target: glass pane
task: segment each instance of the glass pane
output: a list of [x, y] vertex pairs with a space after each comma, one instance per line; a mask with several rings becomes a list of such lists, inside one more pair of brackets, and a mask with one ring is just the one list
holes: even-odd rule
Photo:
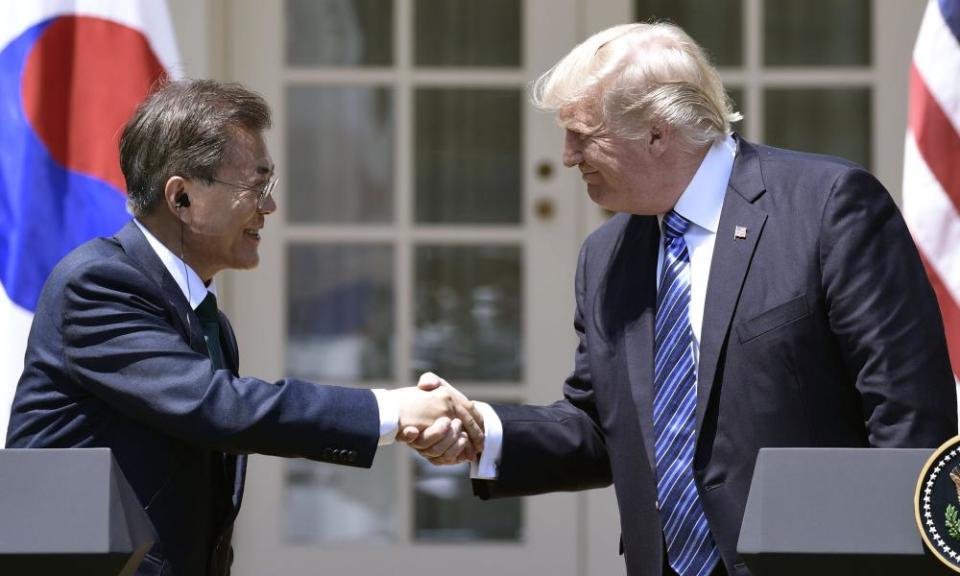
[[287, 217], [290, 222], [299, 223], [387, 222], [391, 220], [393, 212], [394, 103], [392, 91], [386, 88], [293, 86], [287, 89], [287, 150], [289, 159], [287, 193]]
[[522, 26], [522, 0], [485, 0], [481, 2], [474, 0], [415, 0], [415, 65], [427, 67], [456, 66], [521, 67]]
[[395, 488], [396, 460], [399, 450], [390, 448], [378, 450], [371, 470], [295, 459], [285, 459], [285, 489], [282, 520], [285, 542], [294, 545], [319, 545], [349, 542], [386, 543], [399, 541]]
[[741, 0], [712, 0], [705, 2], [701, 0], [634, 0], [635, 20], [644, 22], [654, 20], [668, 20], [680, 26], [707, 51], [716, 66], [739, 66], [743, 63]]
[[825, 65], [870, 66], [871, 13], [869, 0], [767, 0], [764, 5], [764, 24], [765, 64], [769, 66], [820, 66]]
[[421, 223], [519, 223], [521, 218], [521, 92], [516, 89], [417, 89], [415, 94], [416, 220]]
[[799, 150], [840, 156], [870, 168], [871, 116], [871, 102], [869, 88], [857, 89], [771, 89], [766, 91], [764, 100], [765, 142], [772, 145]]
[[391, 246], [375, 245], [304, 245], [289, 245], [287, 255], [287, 326], [286, 373], [312, 381], [344, 382], [389, 379], [392, 375], [391, 365], [393, 341], [393, 255]]
[[411, 452], [414, 463], [414, 480], [415, 514], [414, 535], [416, 540], [430, 542], [469, 541], [482, 540], [517, 541], [521, 539], [523, 523], [523, 499], [516, 498], [482, 501], [473, 496], [468, 464], [436, 467], [415, 452]]
[[388, 66], [392, 64], [393, 26], [393, 2], [389, 0], [286, 0], [287, 64], [295, 66]]
[[518, 246], [418, 246], [416, 250], [415, 274], [416, 326], [412, 364], [415, 378], [425, 371], [433, 371], [454, 382], [462, 380], [485, 381], [518, 381], [522, 379], [523, 365], [521, 251]]

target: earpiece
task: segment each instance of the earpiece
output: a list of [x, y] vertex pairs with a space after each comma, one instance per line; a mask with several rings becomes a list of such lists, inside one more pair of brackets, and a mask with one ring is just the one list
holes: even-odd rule
[[175, 206], [178, 208], [184, 207], [185, 208], [191, 205], [189, 197], [186, 193], [181, 193], [176, 199]]

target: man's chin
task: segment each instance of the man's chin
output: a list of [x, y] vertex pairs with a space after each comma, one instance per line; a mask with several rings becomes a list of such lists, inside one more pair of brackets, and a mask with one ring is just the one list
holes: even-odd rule
[[587, 189], [588, 195], [592, 202], [607, 211], [612, 212], [618, 212], [622, 210], [622, 207], [613, 206], [610, 201], [611, 197], [603, 186], [588, 184]]
[[241, 270], [251, 270], [257, 267], [259, 263], [260, 258], [258, 253], [255, 253], [238, 260], [233, 267], [234, 269]]
[[603, 200], [605, 195], [602, 186], [588, 183], [587, 186], [587, 193], [591, 200], [595, 203], [603, 207]]

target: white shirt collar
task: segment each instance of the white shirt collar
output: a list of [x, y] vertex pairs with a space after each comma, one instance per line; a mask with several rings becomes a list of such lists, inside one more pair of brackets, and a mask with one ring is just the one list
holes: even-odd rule
[[716, 142], [711, 146], [695, 174], [675, 205], [674, 210], [692, 223], [715, 234], [718, 228], [723, 202], [732, 171], [738, 145], [731, 134], [722, 141]]
[[196, 309], [209, 292], [217, 295], [215, 283], [212, 279], [209, 286], [205, 285], [196, 272], [180, 258], [171, 251], [140, 222], [135, 218], [133, 221], [142, 232], [151, 247], [160, 259], [181, 290], [184, 296], [189, 302], [192, 309]]

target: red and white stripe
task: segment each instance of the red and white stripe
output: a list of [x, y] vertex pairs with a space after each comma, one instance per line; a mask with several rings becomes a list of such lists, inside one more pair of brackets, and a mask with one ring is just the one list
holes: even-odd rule
[[905, 150], [903, 194], [903, 213], [921, 254], [941, 307], [951, 360], [955, 376], [960, 376], [960, 45], [956, 32], [944, 18], [944, 11], [952, 10], [956, 15], [960, 0], [929, 0], [914, 50], [909, 82], [909, 117]]

